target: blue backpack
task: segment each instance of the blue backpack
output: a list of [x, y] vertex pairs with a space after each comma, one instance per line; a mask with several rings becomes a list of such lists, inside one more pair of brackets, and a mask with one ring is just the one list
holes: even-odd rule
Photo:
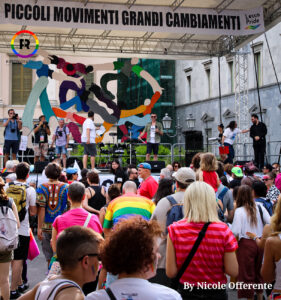
[[273, 213], [273, 205], [270, 200], [266, 200], [266, 198], [261, 197], [259, 198], [255, 198], [255, 201], [261, 203], [268, 212], [271, 217]]
[[167, 213], [166, 226], [166, 230], [168, 233], [167, 228], [167, 227], [175, 222], [179, 221], [179, 220], [183, 219], [183, 204], [181, 204], [177, 203], [173, 197], [172, 195], [166, 197], [170, 203], [171, 204], [171, 208], [169, 209]]

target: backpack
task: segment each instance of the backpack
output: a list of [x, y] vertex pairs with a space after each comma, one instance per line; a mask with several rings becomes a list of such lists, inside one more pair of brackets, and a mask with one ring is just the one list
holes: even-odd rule
[[20, 222], [22, 222], [24, 219], [26, 215], [27, 210], [26, 209], [26, 190], [29, 186], [25, 184], [15, 184], [14, 182], [10, 182], [12, 183], [9, 183], [6, 193], [8, 196], [9, 197], [13, 199], [16, 205], [19, 217]]
[[[63, 130], [61, 130], [65, 133], [65, 137], [67, 137], [66, 128], [66, 126], [63, 126]], [[58, 135], [59, 129], [58, 131], [59, 127], [58, 125], [55, 132], [56, 137], [60, 136]]]
[[180, 220], [183, 219], [183, 211], [182, 213], [183, 204], [181, 204], [177, 203], [173, 197], [172, 195], [166, 197], [170, 203], [171, 204], [171, 208], [169, 209], [167, 213], [166, 225], [166, 229], [167, 231], [167, 227], [172, 224], [172, 223]]
[[18, 232], [17, 221], [12, 209], [12, 202], [10, 198], [8, 201], [4, 200], [0, 201], [0, 252], [10, 251], [16, 249], [18, 245]]
[[261, 203], [268, 212], [271, 217], [273, 213], [273, 205], [270, 200], [268, 200], [265, 198], [259, 197], [261, 198], [255, 198], [255, 201]]

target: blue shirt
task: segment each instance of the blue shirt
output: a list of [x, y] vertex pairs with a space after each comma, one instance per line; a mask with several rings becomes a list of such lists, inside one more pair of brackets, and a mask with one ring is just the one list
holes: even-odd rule
[[[18, 125], [17, 121], [9, 121], [8, 125], [6, 126], [5, 131], [4, 139], [7, 140], [19, 140], [18, 135]], [[6, 121], [8, 120], [4, 120], [4, 124]]]

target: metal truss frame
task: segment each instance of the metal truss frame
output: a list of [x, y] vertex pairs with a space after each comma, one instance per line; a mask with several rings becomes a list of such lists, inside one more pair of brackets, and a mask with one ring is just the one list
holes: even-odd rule
[[[248, 101], [248, 56], [250, 52], [247, 47], [243, 47], [243, 49], [237, 52], [234, 58], [234, 69], [235, 91], [235, 116], [238, 127], [242, 130], [248, 129], [250, 124], [249, 112]], [[243, 154], [245, 150], [244, 147], [249, 140], [248, 135], [244, 134], [238, 134], [237, 137], [237, 153]]]

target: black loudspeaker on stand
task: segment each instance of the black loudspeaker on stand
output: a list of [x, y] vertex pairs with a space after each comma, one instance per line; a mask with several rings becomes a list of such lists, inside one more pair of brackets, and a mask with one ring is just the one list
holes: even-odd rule
[[160, 172], [161, 170], [161, 169], [165, 168], [165, 161], [145, 161], [151, 165], [151, 171], [154, 172]]
[[185, 161], [186, 166], [189, 166], [194, 155], [199, 152], [203, 152], [204, 147], [203, 146], [203, 138], [202, 131], [186, 131], [185, 134], [185, 148], [186, 152]]

